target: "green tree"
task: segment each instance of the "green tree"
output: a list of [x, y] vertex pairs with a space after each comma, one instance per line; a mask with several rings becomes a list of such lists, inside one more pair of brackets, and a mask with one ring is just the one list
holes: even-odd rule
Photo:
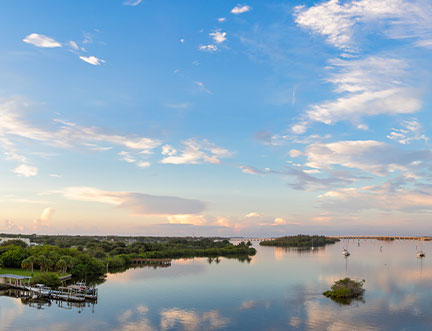
[[35, 258], [34, 256], [30, 256], [28, 257], [22, 261], [21, 266], [22, 269], [26, 269], [27, 270], [31, 269], [32, 274], [33, 276]]
[[63, 272], [61, 273], [66, 273], [67, 264], [66, 263], [63, 259], [59, 259], [56, 264], [56, 268], [57, 270]]

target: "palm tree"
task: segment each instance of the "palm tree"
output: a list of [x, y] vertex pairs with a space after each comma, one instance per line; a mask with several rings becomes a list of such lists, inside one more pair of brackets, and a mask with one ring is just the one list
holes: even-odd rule
[[72, 256], [65, 255], [60, 258], [60, 259], [65, 261], [66, 265], [65, 273], [68, 270], [66, 269], [71, 269], [74, 265], [74, 260]]
[[29, 256], [29, 257], [23, 260], [21, 266], [22, 269], [31, 269], [31, 274], [33, 277], [34, 265], [35, 261], [35, 257], [33, 256]]
[[42, 273], [43, 269], [46, 269], [47, 267], [48, 262], [47, 258], [43, 255], [40, 255], [36, 257], [36, 261], [35, 262], [40, 266], [40, 270]]
[[29, 259], [24, 259], [21, 264], [21, 268], [25, 270], [28, 270], [30, 268], [30, 264], [28, 260]]
[[61, 273], [66, 273], [67, 264], [66, 263], [63, 259], [59, 259], [56, 264], [56, 268], [57, 270], [63, 272]]

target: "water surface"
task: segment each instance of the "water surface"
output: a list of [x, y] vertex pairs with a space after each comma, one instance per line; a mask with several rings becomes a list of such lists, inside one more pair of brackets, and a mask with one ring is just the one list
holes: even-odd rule
[[[219, 263], [203, 258], [173, 261], [170, 268], [135, 268], [122, 273], [108, 275], [106, 282], [99, 286], [99, 299], [97, 304], [82, 308], [70, 307], [64, 303], [61, 308], [54, 302], [40, 307], [23, 304], [19, 298], [0, 296], [0, 330], [7, 330], [178, 330], [326, 330], [346, 330], [350, 329], [375, 330], [427, 330], [432, 328], [432, 243], [424, 242], [423, 249], [427, 255], [425, 259], [416, 259], [416, 247], [420, 249], [420, 243], [415, 241], [400, 241], [387, 242], [371, 240], [358, 242], [354, 240], [349, 243], [350, 258], [346, 259], [341, 255], [343, 242], [312, 251], [287, 250], [282, 248], [262, 247], [257, 246], [258, 252], [249, 263], [232, 259], [220, 258]], [[355, 302], [348, 306], [335, 303], [320, 294], [335, 281], [345, 276], [366, 280], [364, 300]]]

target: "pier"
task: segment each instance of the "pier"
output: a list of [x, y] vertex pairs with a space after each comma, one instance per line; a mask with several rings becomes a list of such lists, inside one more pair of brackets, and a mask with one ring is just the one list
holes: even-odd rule
[[394, 235], [390, 236], [374, 235], [339, 235], [337, 236], [327, 236], [330, 238], [336, 238], [341, 240], [348, 239], [362, 239], [369, 240], [367, 239], [376, 240], [390, 241], [397, 240], [407, 240], [428, 241], [432, 241], [432, 237], [428, 236], [404, 236]]
[[[96, 301], [98, 296], [98, 291], [95, 287], [91, 288], [84, 286], [71, 285], [59, 287], [58, 290], [54, 290], [41, 284], [30, 285], [30, 281], [32, 277], [10, 274], [0, 275], [0, 283], [7, 287], [21, 291], [23, 297], [26, 297], [36, 299], [50, 299], [61, 300], [71, 302], [75, 302]], [[71, 275], [67, 275], [66, 278]]]
[[[392, 235], [388, 236], [378, 235], [335, 235], [331, 236], [325, 236], [329, 238], [334, 238], [342, 240], [345, 239], [363, 239], [368, 240], [366, 239], [377, 240], [409, 240], [428, 241], [432, 241], [432, 236], [408, 236]], [[268, 238], [246, 238], [237, 237], [228, 239], [233, 242], [246, 242], [248, 241], [252, 242], [256, 241], [258, 242], [277, 239], [276, 237]]]

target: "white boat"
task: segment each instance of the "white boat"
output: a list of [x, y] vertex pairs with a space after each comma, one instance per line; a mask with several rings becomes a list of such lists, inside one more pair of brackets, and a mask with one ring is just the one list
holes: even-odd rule
[[349, 256], [351, 254], [348, 252], [349, 251], [344, 248], [342, 252], [342, 255], [347, 256]]
[[422, 251], [418, 252], [417, 253], [417, 257], [421, 258], [425, 257], [425, 253]]

